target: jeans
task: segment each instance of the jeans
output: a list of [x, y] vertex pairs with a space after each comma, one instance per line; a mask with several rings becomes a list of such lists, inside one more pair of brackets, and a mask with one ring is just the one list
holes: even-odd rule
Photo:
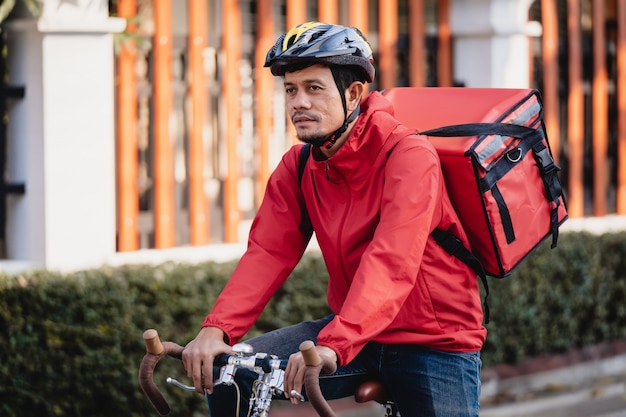
[[[351, 363], [339, 368], [334, 374], [320, 377], [320, 387], [327, 400], [352, 396], [359, 385], [366, 380], [379, 379], [391, 393], [401, 415], [413, 417], [471, 417], [479, 415], [480, 382], [481, 361], [479, 352], [454, 353], [431, 349], [422, 346], [405, 344], [393, 345], [369, 342]], [[285, 359], [298, 350], [300, 342], [308, 339], [316, 342], [317, 334], [333, 317], [329, 316], [319, 320], [305, 322], [267, 333], [246, 342], [253, 346], [255, 352], [266, 352]], [[210, 415], [214, 417], [233, 417], [235, 413], [236, 394], [233, 387], [216, 386], [212, 395], [208, 396]], [[236, 378], [241, 398], [240, 417], [247, 416], [252, 381], [256, 378], [256, 374], [238, 370]]]

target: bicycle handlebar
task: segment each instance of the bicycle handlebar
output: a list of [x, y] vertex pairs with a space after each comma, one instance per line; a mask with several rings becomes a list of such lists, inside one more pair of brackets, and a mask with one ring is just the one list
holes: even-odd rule
[[[161, 342], [156, 330], [148, 329], [143, 334], [147, 352], [142, 360], [139, 370], [139, 383], [142, 390], [159, 415], [164, 416], [170, 412], [170, 407], [153, 380], [154, 369], [159, 361], [166, 356], [181, 360], [184, 347], [169, 341]], [[335, 372], [337, 364], [329, 362], [327, 358], [321, 359], [312, 341], [305, 341], [301, 343], [300, 348], [307, 366], [304, 378], [304, 383], [308, 398], [317, 413], [322, 417], [337, 417], [322, 394], [319, 384], [319, 377], [321, 373], [328, 374]], [[224, 354], [217, 357], [214, 362], [215, 366], [235, 365], [250, 368], [259, 368], [267, 373], [277, 369], [285, 370], [287, 364], [286, 360], [277, 359], [268, 355], [263, 357], [253, 356], [233, 356]]]

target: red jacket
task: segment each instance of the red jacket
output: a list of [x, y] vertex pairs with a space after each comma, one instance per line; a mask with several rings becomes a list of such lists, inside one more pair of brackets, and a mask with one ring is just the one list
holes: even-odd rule
[[410, 134], [394, 119], [392, 105], [378, 93], [374, 92], [361, 102], [361, 112], [346, 143], [328, 160], [317, 160], [310, 155], [301, 183], [297, 175], [301, 145], [294, 146], [287, 152], [269, 180], [264, 198], [252, 226], [247, 250], [203, 325], [220, 327], [233, 344], [252, 326], [271, 297], [299, 261], [314, 230], [329, 273], [328, 304], [336, 316], [319, 334], [317, 343], [336, 350], [342, 366], [351, 361], [368, 341], [396, 344], [418, 344], [438, 349], [459, 352], [480, 350], [486, 336], [476, 275], [459, 260], [445, 252], [429, 235], [434, 228], [450, 230], [467, 244], [467, 240], [449, 200], [436, 151], [424, 137]]

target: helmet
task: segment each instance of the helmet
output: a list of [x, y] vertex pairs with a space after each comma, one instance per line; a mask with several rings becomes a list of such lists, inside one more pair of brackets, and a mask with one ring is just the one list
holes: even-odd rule
[[268, 51], [265, 62], [265, 67], [270, 67], [272, 74], [278, 76], [284, 75], [284, 67], [291, 64], [308, 61], [325, 63], [330, 65], [353, 66], [362, 69], [366, 82], [373, 82], [375, 74], [373, 63], [372, 48], [359, 30], [355, 28], [317, 22], [307, 22], [297, 26], [281, 36], [273, 47]]

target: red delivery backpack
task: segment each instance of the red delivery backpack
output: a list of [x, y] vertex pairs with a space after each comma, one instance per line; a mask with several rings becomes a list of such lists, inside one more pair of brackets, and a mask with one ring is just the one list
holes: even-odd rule
[[[500, 278], [508, 276], [546, 237], [552, 236], [552, 248], [556, 247], [559, 227], [568, 217], [565, 200], [557, 174], [559, 170], [551, 154], [542, 117], [542, 104], [539, 91], [528, 89], [465, 88], [428, 88], [399, 87], [386, 90], [382, 94], [393, 103], [396, 118], [407, 127], [417, 128], [420, 133], [427, 136], [438, 152], [451, 201], [469, 238], [471, 255], [475, 257], [488, 275]], [[436, 230], [432, 235], [443, 247], [450, 233]]]

